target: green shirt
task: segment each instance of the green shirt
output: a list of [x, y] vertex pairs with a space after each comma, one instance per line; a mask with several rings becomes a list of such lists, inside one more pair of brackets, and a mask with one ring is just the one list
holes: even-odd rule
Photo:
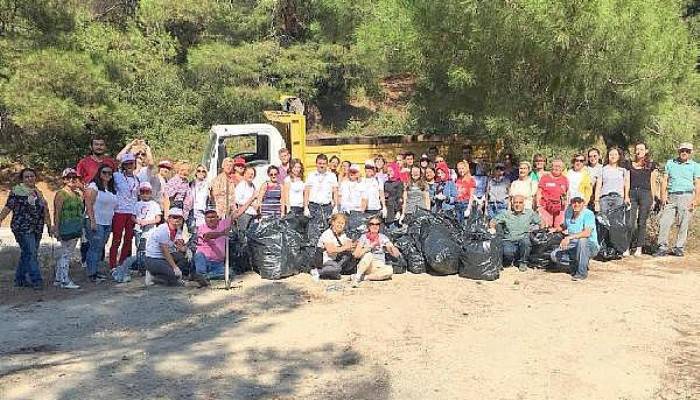
[[530, 209], [526, 209], [520, 213], [515, 213], [511, 210], [506, 211], [499, 214], [492, 220], [498, 223], [503, 224], [505, 228], [505, 240], [517, 241], [525, 237], [529, 234], [531, 225], [535, 224], [539, 225], [541, 221], [539, 214]]
[[682, 163], [677, 159], [671, 159], [673, 160], [668, 160], [665, 166], [665, 173], [668, 177], [668, 193], [679, 192], [692, 192], [694, 189], [694, 184], [696, 179], [700, 179], [700, 164], [692, 160]]

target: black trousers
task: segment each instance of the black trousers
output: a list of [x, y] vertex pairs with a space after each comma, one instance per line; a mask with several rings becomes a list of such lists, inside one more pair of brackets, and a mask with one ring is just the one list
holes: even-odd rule
[[630, 199], [631, 205], [630, 216], [628, 226], [633, 235], [633, 239], [631, 248], [642, 247], [644, 246], [646, 238], [646, 228], [647, 222], [653, 201], [653, 197], [649, 189], [633, 188], [630, 191]]

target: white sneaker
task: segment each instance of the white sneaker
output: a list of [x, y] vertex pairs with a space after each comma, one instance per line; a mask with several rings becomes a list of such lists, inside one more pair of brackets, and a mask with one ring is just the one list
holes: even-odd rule
[[317, 282], [320, 281], [320, 274], [318, 271], [318, 269], [314, 268], [315, 269], [311, 269], [310, 274], [313, 280]]
[[621, 255], [624, 257], [628, 257], [630, 256], [630, 252], [631, 251], [627, 250]]
[[145, 286], [150, 286], [154, 285], [153, 278], [150, 272], [148, 271], [146, 271], [144, 280]]
[[361, 281], [357, 274], [353, 274], [352, 276], [351, 274], [351, 285], [354, 289], [355, 288], [359, 287]]
[[81, 265], [84, 270], [85, 268], [86, 270], [87, 266], [86, 262], [81, 262]]
[[63, 282], [59, 281], [54, 281], [53, 286], [56, 287], [61, 287], [63, 286]]
[[639, 247], [638, 248], [637, 247], [634, 255], [638, 257], [643, 255], [642, 249], [643, 248]]
[[68, 289], [78, 289], [81, 287], [72, 281], [68, 281], [68, 282], [62, 284], [61, 287], [61, 288]]

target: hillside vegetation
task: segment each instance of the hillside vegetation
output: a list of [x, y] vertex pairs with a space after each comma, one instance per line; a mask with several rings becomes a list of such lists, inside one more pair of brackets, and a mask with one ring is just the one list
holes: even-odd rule
[[313, 130], [348, 135], [372, 134], [439, 133], [479, 134], [503, 139], [517, 151], [553, 146], [577, 147], [593, 143], [625, 144], [642, 139], [649, 142], [657, 155], [668, 155], [679, 140], [697, 140], [700, 135], [700, 82], [697, 71], [700, 6], [695, 1], [665, 0], [301, 0], [0, 0], [0, 138], [3, 158], [57, 169], [73, 163], [84, 151], [90, 133], [108, 135], [114, 149], [133, 137], [144, 137], [160, 152], [174, 158], [198, 159], [210, 124], [260, 122], [263, 109], [275, 109], [281, 94], [300, 96], [306, 104]]

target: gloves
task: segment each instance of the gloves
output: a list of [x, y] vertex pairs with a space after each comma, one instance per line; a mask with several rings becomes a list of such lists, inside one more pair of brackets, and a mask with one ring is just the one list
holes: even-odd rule
[[332, 212], [332, 214], [334, 214], [338, 213], [338, 206], [334, 206]]
[[443, 201], [447, 198], [446, 197], [445, 195], [441, 193], [441, 194], [436, 195], [435, 198], [439, 200]]
[[386, 219], [388, 212], [386, 208], [383, 208], [381, 211], [382, 218]]
[[310, 217], [310, 211], [308, 207], [305, 207], [303, 213], [304, 216], [306, 217]]

